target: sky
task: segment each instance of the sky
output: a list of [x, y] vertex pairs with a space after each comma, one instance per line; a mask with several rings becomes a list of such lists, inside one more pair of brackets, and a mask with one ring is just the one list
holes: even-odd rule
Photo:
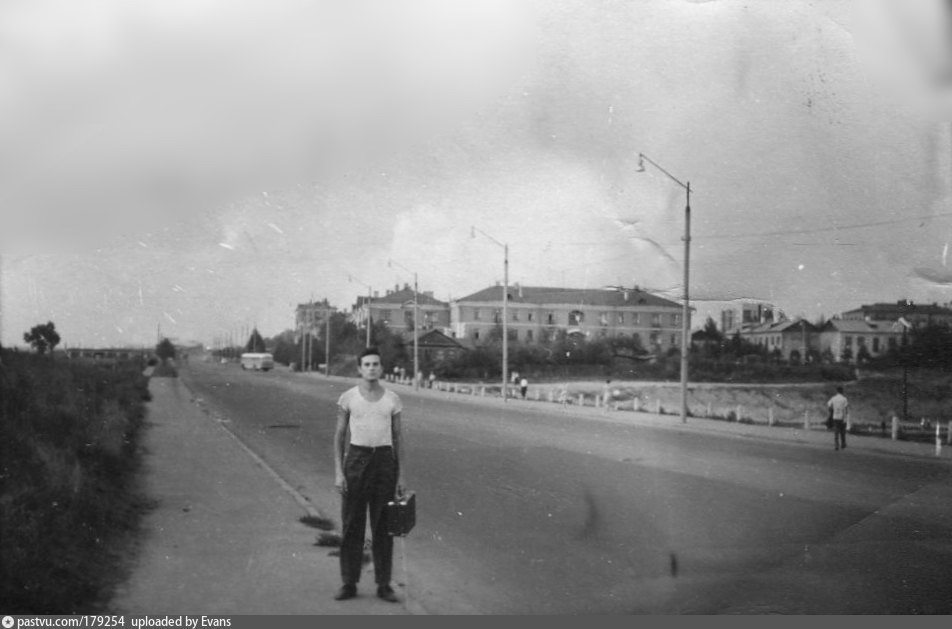
[[510, 283], [593, 288], [632, 284], [676, 300], [683, 294], [685, 189], [651, 164], [639, 173], [640, 152], [692, 189], [690, 288], [696, 323], [737, 300], [766, 300], [792, 316], [828, 316], [874, 301], [952, 302], [952, 270], [947, 267], [952, 227], [952, 174], [950, 14], [943, 0], [825, 0], [481, 0], [137, 0], [6, 0], [0, 11], [0, 342], [15, 346], [32, 325], [52, 320], [69, 347], [154, 345], [157, 333], [187, 344], [257, 327], [267, 337], [293, 327], [295, 305], [314, 298], [348, 309], [359, 295], [413, 283], [445, 300], [459, 298], [503, 279], [503, 243], [509, 244]]

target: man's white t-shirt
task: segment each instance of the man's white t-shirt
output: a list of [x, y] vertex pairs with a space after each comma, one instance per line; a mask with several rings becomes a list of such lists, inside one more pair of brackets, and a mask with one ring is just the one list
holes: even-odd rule
[[357, 385], [342, 394], [338, 401], [338, 406], [349, 413], [350, 444], [368, 447], [376, 447], [392, 445], [392, 416], [403, 411], [399, 396], [388, 389], [384, 389], [384, 393], [378, 401], [372, 402], [364, 398]]
[[837, 393], [828, 402], [828, 407], [832, 408], [833, 412], [832, 418], [835, 420], [845, 420], [847, 416], [849, 403], [847, 399], [844, 395]]

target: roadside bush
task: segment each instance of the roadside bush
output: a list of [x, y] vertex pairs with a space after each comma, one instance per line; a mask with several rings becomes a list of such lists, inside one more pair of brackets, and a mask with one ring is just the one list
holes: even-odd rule
[[119, 559], [117, 548], [135, 527], [146, 504], [136, 491], [135, 474], [139, 461], [137, 441], [145, 415], [144, 401], [149, 398], [146, 379], [136, 366], [113, 369], [44, 360], [34, 356], [4, 353], [0, 373], [0, 440], [3, 445], [0, 526], [0, 594], [5, 614], [62, 614], [95, 611], [111, 585], [118, 579]]

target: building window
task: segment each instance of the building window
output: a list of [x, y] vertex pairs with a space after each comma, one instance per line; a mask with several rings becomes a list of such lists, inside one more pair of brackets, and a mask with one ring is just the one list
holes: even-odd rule
[[847, 336], [844, 336], [844, 344], [846, 348], [852, 348], [853, 344], [853, 337], [849, 335], [845, 335]]
[[576, 310], [570, 312], [568, 319], [570, 325], [580, 326], [584, 321], [584, 312]]
[[496, 310], [494, 311], [493, 316], [493, 322], [498, 324], [502, 322], [502, 317], [501, 310]]
[[475, 340], [479, 340], [480, 336], [480, 333], [478, 329], [474, 331], [473, 339], [474, 338]]
[[859, 347], [862, 347], [866, 345], [866, 339], [864, 336], [861, 336], [857, 337], [857, 343]]
[[528, 312], [527, 315], [527, 321], [532, 322], [534, 319], [534, 313], [530, 312]]
[[618, 312], [616, 317], [616, 321], [618, 325], [624, 325], [624, 313], [623, 313]]
[[880, 340], [877, 336], [872, 339], [872, 349], [874, 353], [878, 353], [880, 350]]
[[679, 314], [672, 314], [671, 320], [673, 326], [677, 326], [681, 323], [680, 319], [681, 315]]
[[676, 346], [678, 345], [677, 334], [672, 334], [671, 337], [671, 346]]
[[639, 325], [641, 321], [640, 313], [633, 313], [632, 316], [632, 324], [635, 325]]
[[519, 317], [519, 311], [517, 310], [513, 310], [512, 319], [513, 321], [517, 322], [520, 320]]
[[407, 327], [414, 327], [413, 311], [409, 310], [404, 312], [404, 322]]
[[481, 310], [478, 308], [474, 308], [473, 311], [473, 320], [478, 321], [481, 319]]
[[556, 323], [555, 318], [555, 313], [551, 312], [550, 311], [547, 315], [547, 324], [549, 325], [553, 325]]
[[891, 350], [896, 348], [897, 346], [897, 339], [894, 337], [889, 337], [888, 340], [888, 345]]
[[602, 312], [599, 317], [599, 321], [601, 326], [607, 326], [609, 322], [609, 317], [607, 312]]
[[534, 337], [533, 330], [527, 330], [526, 333], [526, 340], [529, 341], [533, 341]]
[[651, 317], [651, 324], [654, 326], [660, 326], [661, 324], [661, 315], [658, 313], [654, 313]]

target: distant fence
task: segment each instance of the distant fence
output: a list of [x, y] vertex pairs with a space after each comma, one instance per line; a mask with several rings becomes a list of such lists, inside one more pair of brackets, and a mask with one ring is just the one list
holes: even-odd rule
[[[620, 399], [612, 393], [605, 395], [589, 393], [569, 393], [566, 388], [541, 385], [533, 385], [527, 388], [525, 401], [571, 406], [599, 408], [606, 412], [629, 412], [668, 415], [680, 415], [680, 406], [665, 405], [659, 397], [648, 398], [638, 397]], [[750, 409], [743, 405], [717, 406], [710, 404], [689, 404], [688, 416], [694, 418], [808, 430], [827, 430], [826, 416], [807, 409], [797, 421], [791, 421], [789, 415], [783, 420], [778, 418], [774, 407]], [[894, 418], [889, 422], [874, 423], [854, 421], [849, 422], [848, 429], [853, 434], [927, 443], [935, 443], [939, 449], [943, 444], [952, 446], [952, 420], [921, 420], [917, 422], [902, 422]], [[423, 379], [419, 384], [420, 388], [468, 396], [501, 398], [503, 386], [498, 383], [462, 383]], [[509, 399], [523, 399], [520, 387], [514, 383], [506, 387]], [[388, 373], [387, 381], [412, 387], [413, 378], [400, 378]]]

